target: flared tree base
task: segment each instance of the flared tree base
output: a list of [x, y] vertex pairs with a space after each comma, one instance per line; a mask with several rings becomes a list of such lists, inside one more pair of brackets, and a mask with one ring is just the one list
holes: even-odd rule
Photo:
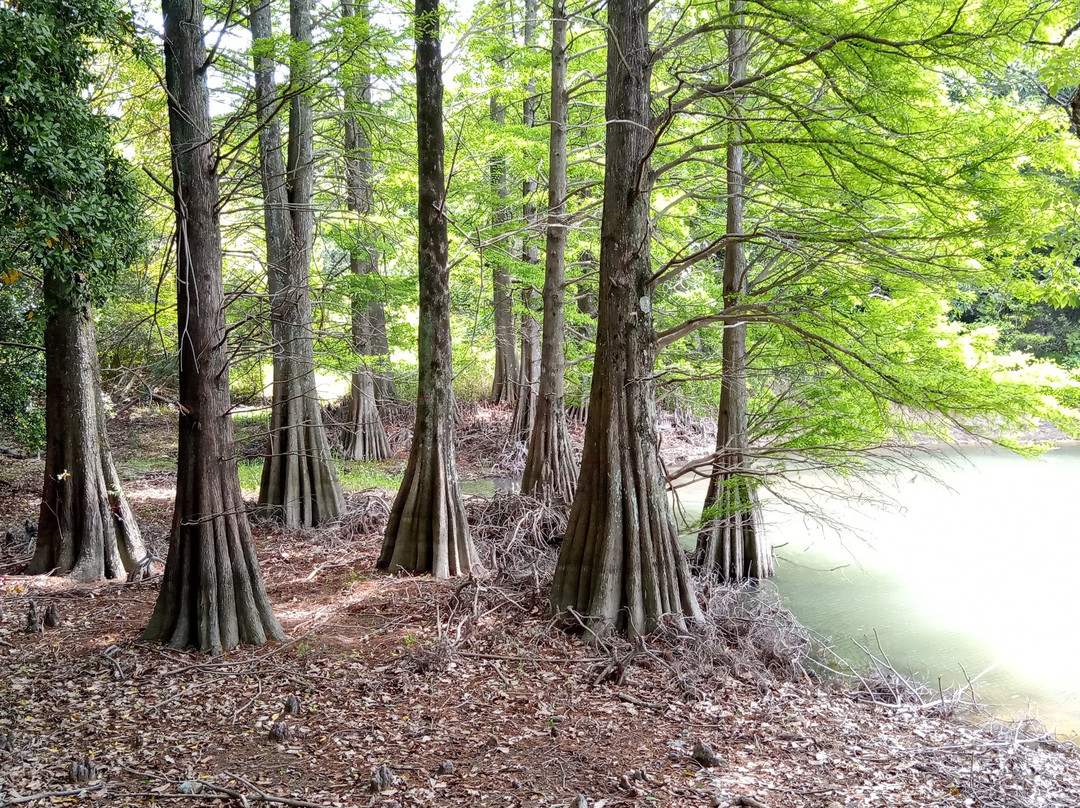
[[46, 462], [35, 554], [27, 569], [28, 574], [56, 573], [84, 582], [125, 577], [147, 554], [134, 516], [124, 496], [109, 448], [105, 417], [100, 402], [100, 376], [93, 313], [89, 305], [72, 306], [63, 301], [60, 282], [52, 275], [46, 278], [45, 291], [52, 310], [45, 330], [46, 381]]
[[694, 558], [695, 566], [701, 574], [726, 583], [737, 583], [772, 577], [774, 569], [770, 546], [766, 543], [757, 494], [750, 480], [744, 476], [727, 472], [713, 478], [706, 500], [706, 513], [712, 511], [713, 515], [698, 536], [698, 543]]
[[401, 486], [394, 503], [377, 567], [392, 572], [403, 570], [413, 573], [430, 573], [439, 578], [468, 574], [475, 564], [475, 552], [466, 519], [448, 436], [441, 429], [432, 429], [414, 439], [414, 444]]
[[551, 589], [550, 604], [553, 614], [572, 609], [586, 618], [588, 629], [598, 636], [613, 630], [633, 636], [650, 633], [664, 619], [700, 621], [701, 615], [687, 561], [670, 514], [665, 484], [655, 444], [642, 438], [652, 431], [645, 391], [630, 389], [604, 407], [605, 423], [590, 421], [579, 483]]
[[577, 478], [577, 470], [570, 444], [563, 401], [559, 399], [548, 402], [539, 401], [531, 435], [521, 487], [522, 492], [555, 507], [569, 507], [572, 501]]
[[322, 423], [317, 399], [302, 392], [312, 387], [297, 385], [297, 389], [287, 389], [282, 401], [275, 401], [271, 427], [270, 453], [264, 461], [258, 506], [260, 514], [278, 521], [288, 528], [313, 527], [338, 518], [344, 509], [344, 498]]
[[284, 633], [271, 608], [254, 550], [234, 465], [222, 460], [203, 473], [197, 467], [178, 483], [177, 502], [164, 578], [151, 620], [141, 636], [142, 640], [159, 642], [176, 649], [192, 647], [213, 655], [235, 647], [240, 643], [261, 645], [268, 640], [284, 640]]
[[124, 578], [147, 554], [134, 516], [119, 486], [119, 480], [109, 458], [103, 462], [91, 462], [90, 467], [66, 475], [47, 488], [47, 499], [43, 499], [35, 553], [25, 572], [30, 575], [51, 573], [86, 582], [107, 579]]
[[342, 451], [345, 457], [352, 460], [369, 461], [383, 460], [391, 456], [390, 443], [379, 413], [376, 401], [375, 379], [370, 371], [360, 371], [353, 374], [350, 400], [342, 440]]

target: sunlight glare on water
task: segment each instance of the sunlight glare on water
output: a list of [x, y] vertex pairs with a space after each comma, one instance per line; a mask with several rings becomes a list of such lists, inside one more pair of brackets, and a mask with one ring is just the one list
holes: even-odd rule
[[[903, 471], [886, 491], [900, 508], [823, 498], [820, 491], [783, 490], [784, 497], [807, 498], [853, 530], [839, 535], [774, 498], [766, 503], [765, 516], [772, 543], [779, 545], [776, 585], [793, 612], [808, 627], [832, 637], [839, 651], [855, 662], [861, 654], [852, 639], [876, 651], [878, 641], [897, 671], [915, 674], [929, 683], [957, 686], [990, 668], [977, 684], [977, 694], [1002, 716], [1018, 717], [1032, 713], [1060, 732], [1080, 732], [1080, 644], [1076, 639], [1080, 550], [1076, 527], [1076, 504], [1080, 494], [1080, 448], [1068, 447], [1030, 461], [1002, 450], [977, 448], [927, 455], [924, 461], [931, 475]], [[696, 485], [679, 492], [684, 505], [699, 508], [705, 489]]]

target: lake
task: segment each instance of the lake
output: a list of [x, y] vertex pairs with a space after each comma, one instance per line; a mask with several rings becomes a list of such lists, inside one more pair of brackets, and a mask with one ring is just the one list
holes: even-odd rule
[[[774, 583], [785, 603], [805, 626], [832, 638], [838, 652], [853, 663], [865, 658], [852, 639], [876, 651], [878, 642], [897, 671], [913, 674], [932, 685], [959, 686], [981, 673], [975, 692], [998, 716], [1012, 718], [1033, 715], [1061, 734], [1080, 733], [1080, 596], [1080, 519], [1080, 448], [1068, 446], [1030, 461], [1003, 450], [983, 448], [943, 449], [919, 455], [929, 474], [908, 470], [878, 484], [893, 501], [892, 507], [869, 501], [870, 486], [855, 484], [850, 489], [862, 502], [822, 494], [823, 478], [805, 474], [800, 481], [813, 489], [786, 484], [763, 505], [770, 541], [777, 546], [777, 572]], [[801, 514], [793, 502], [811, 502], [833, 520], [851, 529], [839, 532]], [[678, 491], [686, 511], [699, 513], [706, 486], [699, 483]]]

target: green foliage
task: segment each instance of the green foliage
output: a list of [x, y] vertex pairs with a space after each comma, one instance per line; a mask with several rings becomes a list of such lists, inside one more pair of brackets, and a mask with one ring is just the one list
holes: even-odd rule
[[118, 273], [140, 257], [144, 238], [136, 189], [127, 164], [111, 147], [111, 120], [93, 110], [85, 97], [93, 79], [91, 69], [96, 43], [132, 40], [131, 24], [110, 1], [87, 0], [74, 4], [49, 0], [23, 0], [0, 7], [0, 281], [0, 343], [0, 385], [5, 393], [0, 413], [19, 438], [35, 447], [43, 442], [41, 391], [44, 380], [43, 360], [33, 347], [40, 344], [45, 323], [53, 306], [73, 306], [104, 299]]
[[130, 26], [112, 3], [93, 0], [72, 4], [50, 0], [23, 0], [13, 7], [0, 10], [0, 174], [5, 180], [0, 187], [0, 271], [7, 278], [28, 271], [59, 279], [69, 303], [88, 297], [103, 297], [117, 271], [136, 260], [142, 247], [136, 191], [126, 163], [112, 150], [109, 119], [92, 111], [82, 94], [91, 81], [92, 37], [116, 43], [129, 35]]
[[0, 391], [0, 430], [31, 448], [37, 449], [44, 446], [45, 433], [43, 392], [45, 384], [44, 356], [36, 347], [41, 343], [43, 318], [34, 316], [40, 305], [40, 291], [24, 280], [7, 287], [0, 294]]
[[[1080, 368], [1080, 282], [1074, 221], [1080, 156], [1063, 112], [1046, 103], [1044, 89], [1067, 101], [1080, 76], [1077, 44], [1033, 49], [1027, 35], [1055, 42], [1076, 14], [1068, 4], [1044, 9], [1002, 0], [993, 3], [797, 0], [748, 6], [746, 24], [755, 34], [750, 74], [736, 111], [726, 90], [728, 7], [694, 0], [661, 4], [654, 12], [656, 114], [662, 123], [655, 151], [655, 322], [661, 332], [692, 319], [739, 315], [749, 323], [751, 416], [755, 439], [777, 457], [844, 463], [868, 446], [955, 424], [1004, 426], [1037, 413], [1063, 419], [1080, 398], [1073, 381], [1030, 357]], [[343, 377], [360, 365], [351, 345], [352, 307], [384, 301], [399, 396], [415, 395], [416, 173], [408, 14], [388, 21], [359, 14], [344, 20], [325, 14], [314, 47], [299, 53], [283, 33], [215, 61], [230, 334], [235, 393], [252, 398], [261, 393], [269, 341], [262, 266], [250, 257], [263, 251], [254, 161], [255, 124], [247, 103], [252, 56], [269, 56], [315, 75], [321, 258], [312, 269], [319, 371]], [[99, 313], [104, 377], [121, 386], [138, 376], [137, 389], [168, 384], [175, 371], [175, 289], [157, 260], [133, 267], [137, 200], [127, 169], [109, 150], [110, 122], [88, 112], [80, 94], [96, 55], [87, 37], [112, 42], [128, 37], [128, 25], [106, 1], [21, 0], [0, 10], [0, 267], [6, 282], [0, 307], [0, 342], [38, 344], [42, 305], [37, 274], [59, 272], [73, 298], [114, 296]], [[459, 40], [447, 78], [446, 130], [456, 394], [461, 400], [487, 395], [493, 350], [492, 271], [497, 264], [511, 269], [519, 318], [522, 289], [541, 286], [543, 268], [521, 260], [523, 240], [542, 241], [543, 225], [528, 230], [521, 209], [522, 181], [536, 179], [540, 222], [544, 220], [549, 83], [544, 9], [531, 48], [522, 41], [522, 6], [487, 0], [472, 7], [469, 20], [441, 19], [444, 41]], [[604, 97], [604, 12], [571, 7], [570, 199], [567, 402], [588, 399], [595, 316], [574, 299], [594, 294], [603, 169]], [[664, 405], [713, 414], [719, 396], [721, 330], [704, 328], [675, 342], [659, 358], [658, 377]], [[116, 73], [124, 89], [108, 108], [121, 113], [129, 150], [167, 185], [164, 101], [146, 61], [123, 57]], [[746, 214], [752, 281], [747, 299], [723, 301], [719, 249], [726, 234], [725, 148], [741, 120], [749, 178]], [[371, 81], [359, 117], [372, 149], [374, 206], [360, 218], [344, 205], [341, 82]], [[0, 347], [0, 372], [5, 422], [31, 416], [41, 358], [32, 351]], [[380, 272], [362, 277], [348, 271], [347, 251], [372, 249]], [[534, 128], [521, 124], [522, 103], [533, 93], [541, 100]], [[142, 198], [172, 204], [161, 187], [140, 176]], [[491, 120], [492, 97], [506, 109], [502, 123]], [[167, 256], [167, 240], [159, 238], [154, 258]]]
[[[1005, 288], [1007, 294], [1071, 301], [1078, 281], [1075, 228], [1070, 227], [1078, 202], [1067, 178], [1076, 174], [1078, 152], [1061, 115], [1046, 107], [1038, 93], [1005, 91], [987, 79], [1018, 58], [1033, 16], [1021, 5], [959, 6], [945, 15], [919, 4], [798, 2], [748, 7], [744, 25], [755, 33], [749, 76], [732, 107], [733, 93], [720, 91], [726, 81], [723, 34], [737, 19], [709, 16], [704, 5], [660, 24], [659, 40], [682, 43], [656, 65], [665, 106], [692, 113], [668, 118], [654, 156], [658, 229], [654, 252], [662, 280], [653, 305], [660, 330], [695, 318], [741, 319], [750, 325], [751, 430], [762, 451], [780, 467], [805, 460], [850, 466], [867, 447], [928, 432], [944, 435], [952, 424], [997, 435], [1034, 417], [1053, 417], [1067, 426], [1072, 416], [1056, 403], [1076, 395], [1069, 379], [1052, 380], [1021, 357], [1010, 363], [993, 358], [994, 343], [948, 323], [946, 302], [965, 288]], [[668, 400], [705, 412], [716, 405], [720, 368], [720, 334], [702, 330], [678, 341], [661, 359], [661, 381]], [[743, 300], [721, 299], [726, 187], [726, 147], [736, 125], [746, 153], [748, 184], [745, 227], [751, 289]], [[685, 36], [693, 26], [711, 30], [711, 35]], [[1035, 288], [1023, 278], [1048, 279]]]

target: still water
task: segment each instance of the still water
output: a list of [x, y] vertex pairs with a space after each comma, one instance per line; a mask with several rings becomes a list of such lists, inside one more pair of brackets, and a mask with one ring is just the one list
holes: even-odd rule
[[[865, 496], [861, 502], [822, 493], [823, 480], [805, 474], [800, 481], [811, 488], [786, 485], [764, 503], [764, 514], [777, 557], [775, 585], [789, 608], [804, 625], [831, 638], [838, 652], [854, 663], [864, 658], [853, 639], [874, 650], [883, 649], [895, 669], [936, 685], [960, 686], [980, 674], [975, 692], [998, 716], [1015, 718], [1035, 715], [1051, 729], [1068, 735], [1080, 731], [1080, 450], [1069, 446], [1030, 461], [1002, 450], [977, 448], [927, 453], [919, 457], [929, 473], [907, 470], [878, 483], [894, 504], [869, 501], [870, 490], [856, 485], [851, 493]], [[795, 503], [811, 503], [848, 530], [838, 531], [800, 513]], [[687, 512], [700, 511], [704, 484], [680, 489], [679, 497]]]

